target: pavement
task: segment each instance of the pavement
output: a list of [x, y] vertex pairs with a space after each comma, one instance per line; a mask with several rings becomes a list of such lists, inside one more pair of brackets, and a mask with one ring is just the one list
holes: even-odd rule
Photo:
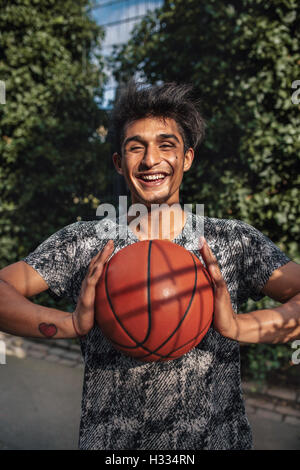
[[[47, 346], [40, 343], [2, 335], [7, 344], [6, 363], [0, 363], [0, 450], [76, 450], [78, 442], [83, 376], [83, 366], [78, 346], [69, 341], [65, 342], [65, 348], [47, 342]], [[246, 408], [249, 420], [252, 427], [255, 450], [300, 450], [300, 391], [291, 389], [269, 388], [264, 390], [259, 394], [252, 390], [252, 384], [246, 383], [244, 387]]]
[[254, 450], [300, 450], [300, 428], [283, 422], [276, 422], [271, 419], [249, 414], [248, 415], [249, 420], [252, 427], [254, 446]]
[[0, 395], [0, 449], [19, 450], [71, 450], [77, 448], [79, 429], [81, 400], [83, 376], [83, 371], [78, 368], [73, 368], [39, 359], [27, 358], [22, 359], [12, 356], [7, 356], [7, 363], [0, 365], [1, 388]]

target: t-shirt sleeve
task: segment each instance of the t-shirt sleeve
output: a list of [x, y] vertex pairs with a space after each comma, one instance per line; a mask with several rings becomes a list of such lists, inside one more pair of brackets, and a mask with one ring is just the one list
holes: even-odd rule
[[22, 260], [35, 269], [47, 283], [49, 288], [49, 293], [59, 298], [66, 297], [71, 298], [71, 288], [74, 262], [76, 254], [77, 228], [77, 222], [63, 228], [52, 235], [44, 241], [32, 252]]
[[283, 253], [268, 237], [252, 226], [244, 222], [238, 221], [238, 231], [242, 248], [242, 256], [240, 270], [240, 288], [243, 290], [242, 295], [245, 299], [250, 298], [257, 301], [264, 297], [262, 290], [274, 271], [289, 262], [290, 258]]

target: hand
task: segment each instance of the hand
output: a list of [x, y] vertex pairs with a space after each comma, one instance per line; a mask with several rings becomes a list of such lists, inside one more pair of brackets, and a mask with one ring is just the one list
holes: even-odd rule
[[238, 330], [237, 325], [237, 316], [232, 307], [230, 296], [226, 283], [223, 277], [216, 258], [213, 254], [206, 241], [202, 236], [200, 242], [202, 246], [200, 252], [209, 273], [213, 281], [214, 293], [214, 312], [213, 323], [214, 329], [224, 336], [234, 339], [236, 336]]
[[114, 250], [114, 243], [110, 239], [103, 249], [99, 251], [95, 257], [90, 262], [87, 273], [83, 281], [76, 308], [73, 314], [73, 323], [76, 335], [84, 336], [90, 331], [94, 324], [94, 312], [95, 290], [96, 285], [103, 271], [104, 265]]

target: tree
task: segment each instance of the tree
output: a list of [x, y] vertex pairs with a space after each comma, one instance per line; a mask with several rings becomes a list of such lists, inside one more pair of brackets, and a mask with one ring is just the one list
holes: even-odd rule
[[294, 259], [300, 260], [299, 245], [300, 238], [299, 189], [300, 180], [298, 171], [300, 143], [299, 124], [299, 105], [292, 103], [292, 82], [299, 78], [300, 51], [300, 6], [298, 0], [233, 0], [229, 2], [210, 0], [203, 2], [196, 0], [165, 0], [162, 8], [148, 15], [135, 29], [129, 42], [114, 54], [115, 73], [118, 80], [125, 81], [137, 72], [150, 83], [173, 81], [194, 83], [196, 93], [202, 100], [202, 110], [207, 122], [207, 134], [192, 171], [185, 176], [182, 195], [184, 202], [200, 202], [205, 204], [205, 213], [212, 217], [239, 218], [255, 226], [267, 235]]
[[102, 96], [105, 79], [100, 51], [103, 31], [90, 17], [87, 10], [90, 2], [86, 0], [73, 1], [69, 0], [0, 0], [0, 79], [5, 82], [7, 103], [0, 106], [0, 263], [1, 267], [18, 260], [36, 247], [43, 240], [62, 227], [81, 218], [93, 218], [100, 198], [107, 191], [107, 148], [95, 130], [106, 126], [106, 116], [99, 106]]
[[[191, 170], [185, 177], [182, 192], [182, 202], [205, 203], [205, 214], [211, 217], [237, 218], [252, 224], [268, 236], [295, 261], [300, 261], [300, 222], [299, 205], [300, 193], [299, 178], [300, 132], [299, 105], [290, 100], [294, 91], [291, 84], [299, 78], [300, 52], [300, 3], [296, 0], [233, 0], [226, 2], [219, 0], [165, 0], [163, 7], [148, 15], [135, 29], [129, 42], [120, 49], [116, 49], [113, 58], [116, 78], [121, 82], [136, 74], [150, 83], [174, 81], [192, 83], [195, 87], [196, 96], [202, 99], [202, 110], [207, 122], [207, 136]], [[247, 374], [257, 380], [263, 380], [269, 371], [290, 365], [291, 350], [290, 345], [272, 345], [258, 344], [242, 348], [242, 362], [247, 368]], [[257, 304], [249, 300], [243, 311], [270, 307], [277, 304], [265, 297]]]

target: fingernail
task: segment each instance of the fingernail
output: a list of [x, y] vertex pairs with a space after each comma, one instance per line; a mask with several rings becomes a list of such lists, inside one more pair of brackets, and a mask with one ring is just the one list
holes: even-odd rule
[[200, 237], [199, 238], [199, 248], [201, 249], [205, 243], [206, 241], [204, 237], [202, 236]]

